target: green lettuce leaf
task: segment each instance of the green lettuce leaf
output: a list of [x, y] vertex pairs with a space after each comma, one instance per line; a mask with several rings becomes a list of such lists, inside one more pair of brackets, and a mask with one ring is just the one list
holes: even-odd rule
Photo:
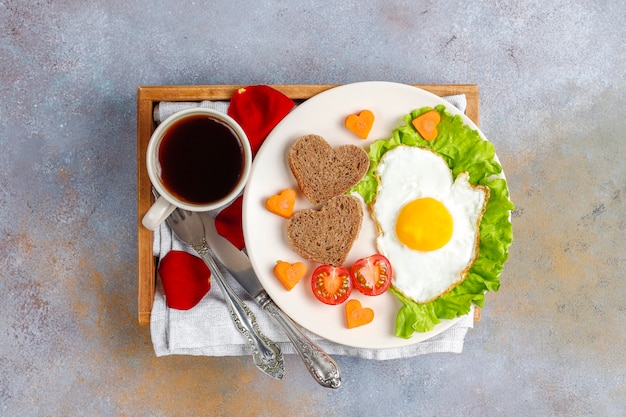
[[359, 193], [367, 204], [371, 204], [377, 194], [378, 182], [376, 176], [376, 168], [383, 155], [388, 151], [400, 145], [416, 146], [430, 149], [442, 156], [450, 168], [455, 178], [459, 173], [468, 172], [470, 177], [470, 183], [483, 185], [490, 188], [490, 197], [480, 225], [480, 240], [478, 257], [470, 269], [466, 278], [449, 292], [429, 303], [416, 303], [396, 291], [392, 291], [403, 305], [398, 312], [396, 320], [396, 336], [409, 339], [414, 332], [426, 332], [431, 330], [443, 319], [450, 319], [468, 314], [472, 304], [482, 307], [485, 301], [484, 292], [498, 290], [500, 286], [500, 275], [508, 258], [508, 251], [513, 239], [510, 211], [515, 207], [509, 197], [508, 187], [505, 179], [501, 178], [502, 167], [495, 159], [495, 148], [491, 143], [483, 139], [477, 131], [464, 124], [463, 119], [458, 115], [449, 114], [442, 104], [434, 108], [441, 114], [441, 120], [438, 126], [439, 134], [434, 141], [426, 141], [421, 137], [411, 123], [414, 118], [427, 111], [432, 110], [432, 106], [418, 109], [403, 117], [403, 124], [394, 129], [390, 138], [376, 141], [369, 148], [370, 167], [368, 172], [359, 184], [354, 187], [352, 191]]

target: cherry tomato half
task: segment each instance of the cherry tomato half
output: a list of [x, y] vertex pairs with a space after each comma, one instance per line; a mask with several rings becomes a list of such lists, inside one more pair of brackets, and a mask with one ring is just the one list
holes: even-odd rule
[[317, 299], [326, 304], [333, 305], [340, 304], [346, 300], [350, 295], [352, 291], [352, 282], [349, 269], [341, 267], [334, 267], [330, 265], [321, 265], [315, 269], [312, 275], [311, 282], [313, 293]]
[[384, 256], [380, 254], [375, 254], [368, 257], [357, 260], [352, 267], [351, 271], [353, 286], [362, 293], [369, 296], [375, 296], [383, 293], [390, 287], [392, 276], [392, 269], [389, 260]]

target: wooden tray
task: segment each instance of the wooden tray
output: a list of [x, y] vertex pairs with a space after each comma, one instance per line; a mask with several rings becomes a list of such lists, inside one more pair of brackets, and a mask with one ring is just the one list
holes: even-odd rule
[[[157, 259], [152, 254], [152, 232], [142, 226], [141, 219], [154, 201], [152, 196], [150, 181], [148, 177], [145, 158], [147, 146], [156, 124], [153, 118], [153, 109], [158, 102], [169, 101], [230, 100], [236, 90], [246, 85], [210, 85], [208, 86], [143, 86], [138, 88], [137, 101], [137, 168], [138, 216], [137, 220], [138, 230], [138, 320], [141, 325], [148, 325], [154, 296]], [[477, 85], [416, 85], [416, 86], [440, 96], [446, 96], [460, 94], [465, 94], [467, 98], [466, 115], [479, 126], [479, 90]], [[272, 85], [272, 87], [280, 91], [295, 101], [302, 101], [338, 85]], [[480, 318], [480, 309], [475, 308], [475, 321]]]

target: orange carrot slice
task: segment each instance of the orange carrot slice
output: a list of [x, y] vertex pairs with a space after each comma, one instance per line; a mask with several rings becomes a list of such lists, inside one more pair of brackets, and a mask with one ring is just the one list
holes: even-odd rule
[[302, 262], [296, 262], [292, 264], [288, 262], [278, 260], [274, 268], [274, 273], [275, 275], [285, 288], [286, 290], [290, 291], [304, 276], [307, 270], [306, 265]]
[[296, 194], [295, 190], [291, 189], [285, 189], [278, 194], [270, 197], [266, 200], [266, 209], [273, 213], [286, 218], [290, 218], [293, 213], [296, 198]]
[[438, 131], [437, 127], [440, 121], [441, 116], [437, 110], [431, 110], [426, 112], [412, 120], [412, 123], [418, 132], [425, 140], [430, 141], [434, 140], [438, 136]]
[[361, 138], [366, 140], [372, 127], [375, 119], [373, 112], [369, 110], [364, 110], [357, 114], [351, 114], [346, 117], [345, 122], [345, 126], [351, 131]]
[[352, 299], [347, 302], [345, 307], [346, 315], [346, 322], [348, 328], [353, 328], [367, 324], [371, 322], [374, 318], [374, 311], [370, 308], [364, 308], [358, 299]]

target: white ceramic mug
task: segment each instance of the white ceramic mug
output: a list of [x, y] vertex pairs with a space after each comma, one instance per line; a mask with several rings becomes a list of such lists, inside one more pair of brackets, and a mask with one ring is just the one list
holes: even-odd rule
[[147, 149], [146, 162], [149, 178], [159, 197], [142, 218], [142, 225], [153, 231], [177, 208], [199, 212], [211, 211], [226, 206], [241, 193], [247, 181], [251, 169], [252, 155], [250, 145], [245, 132], [236, 121], [224, 113], [210, 109], [194, 107], [177, 112], [159, 124], [151, 136]]

